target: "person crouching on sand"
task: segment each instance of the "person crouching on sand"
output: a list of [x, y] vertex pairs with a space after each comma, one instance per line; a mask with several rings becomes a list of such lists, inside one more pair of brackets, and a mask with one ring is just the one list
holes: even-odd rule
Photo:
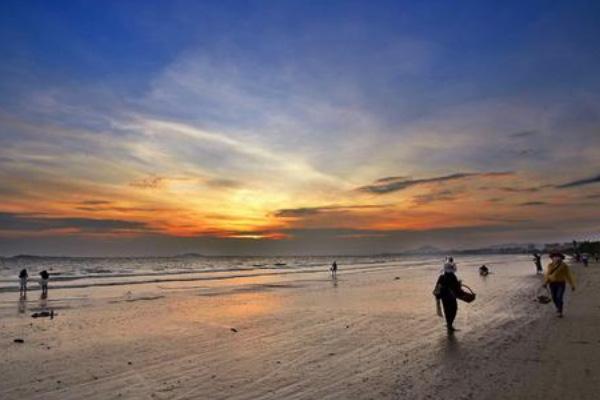
[[571, 287], [572, 291], [575, 291], [575, 287], [574, 278], [569, 267], [564, 261], [565, 256], [559, 252], [552, 252], [550, 255], [552, 262], [548, 264], [544, 278], [544, 288], [549, 286], [553, 302], [554, 302], [556, 309], [558, 318], [563, 316], [563, 299], [567, 282]]
[[457, 302], [456, 295], [460, 290], [461, 284], [455, 274], [456, 270], [457, 270], [456, 265], [451, 257], [449, 257], [444, 266], [443, 274], [440, 275], [438, 279], [433, 293], [436, 298], [436, 306], [438, 314], [441, 318], [440, 301], [441, 301], [444, 311], [443, 315], [446, 320], [448, 333], [456, 331], [453, 325], [457, 312], [458, 307]]

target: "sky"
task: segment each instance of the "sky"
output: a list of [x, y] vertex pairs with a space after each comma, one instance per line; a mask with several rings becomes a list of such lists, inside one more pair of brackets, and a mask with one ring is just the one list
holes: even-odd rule
[[95, 256], [171, 255], [192, 252], [209, 255], [368, 254], [409, 250], [428, 245], [443, 248], [470, 248], [503, 243], [536, 243], [600, 237], [600, 218], [600, 4], [596, 1], [418, 1], [6, 1], [0, 7], [0, 255], [28, 254]]

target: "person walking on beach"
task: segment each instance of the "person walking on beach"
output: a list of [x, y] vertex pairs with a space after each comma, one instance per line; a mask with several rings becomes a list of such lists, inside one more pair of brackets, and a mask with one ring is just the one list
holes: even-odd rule
[[543, 272], [543, 270], [541, 260], [541, 255], [537, 252], [533, 254], [534, 260], [533, 258], [536, 268], [536, 274], [542, 274]]
[[330, 268], [333, 279], [337, 277], [337, 272], [338, 266], [337, 268], [337, 263], [335, 260], [332, 264], [331, 268]]
[[552, 262], [548, 264], [544, 279], [544, 288], [549, 286], [552, 298], [555, 305], [558, 317], [563, 317], [563, 299], [567, 282], [571, 287], [572, 291], [575, 291], [575, 285], [574, 278], [569, 267], [564, 261], [565, 256], [559, 252], [552, 252], [550, 255]]
[[28, 273], [26, 269], [22, 269], [19, 274], [20, 290], [20, 294], [22, 295], [26, 293], [27, 289]]
[[456, 265], [451, 257], [448, 257], [444, 266], [443, 272], [438, 279], [433, 293], [436, 298], [436, 306], [438, 314], [441, 318], [442, 315], [440, 307], [440, 302], [442, 303], [443, 309], [443, 316], [445, 317], [447, 326], [448, 333], [451, 333], [455, 331], [453, 324], [456, 316], [458, 307], [456, 294], [460, 291], [460, 282], [456, 276]]
[[48, 291], [48, 287], [49, 273], [45, 270], [44, 270], [40, 272], [40, 277], [41, 277], [40, 281], [40, 285], [42, 289], [42, 295], [47, 295]]

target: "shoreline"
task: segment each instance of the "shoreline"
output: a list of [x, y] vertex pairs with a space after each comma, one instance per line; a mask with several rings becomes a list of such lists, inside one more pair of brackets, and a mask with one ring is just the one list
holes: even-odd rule
[[[534, 266], [527, 258], [515, 258], [505, 264], [491, 262], [493, 274], [484, 279], [478, 276], [475, 263], [465, 260], [458, 273], [479, 295], [473, 304], [460, 303], [456, 326], [461, 330], [451, 337], [446, 334], [443, 321], [436, 316], [431, 292], [438, 266], [410, 269], [394, 267], [369, 271], [340, 271], [336, 281], [325, 272], [316, 277], [286, 276], [238, 278], [208, 286], [188, 287], [177, 282], [163, 289], [148, 284], [117, 288], [93, 288], [91, 293], [77, 289], [50, 291], [50, 299], [43, 300], [31, 295], [23, 313], [5, 308], [0, 324], [0, 372], [0, 397], [7, 400], [20, 399], [216, 399], [409, 399], [520, 399], [553, 398], [548, 379], [565, 381], [561, 396], [577, 393], [580, 398], [598, 393], [595, 378], [598, 356], [597, 321], [594, 314], [600, 295], [600, 264], [591, 263], [587, 271], [577, 265], [578, 292], [567, 300], [566, 317], [559, 321], [553, 317], [550, 306], [533, 302], [533, 294], [542, 277], [533, 275]], [[556, 372], [552, 372], [556, 354], [547, 354], [548, 342], [557, 341], [559, 350], [568, 353]], [[58, 312], [54, 319], [30, 317], [31, 312], [40, 310], [50, 306]], [[582, 379], [569, 377], [569, 371], [582, 371]], [[23, 338], [23, 345], [12, 341], [16, 338]]]

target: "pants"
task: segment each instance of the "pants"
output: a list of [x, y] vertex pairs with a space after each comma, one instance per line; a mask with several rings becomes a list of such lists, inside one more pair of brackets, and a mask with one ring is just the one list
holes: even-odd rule
[[452, 328], [457, 312], [457, 300], [453, 297], [441, 297], [444, 313], [448, 328]]
[[563, 309], [563, 297], [565, 292], [566, 286], [566, 282], [551, 282], [549, 285], [552, 298], [558, 312], [562, 313]]

